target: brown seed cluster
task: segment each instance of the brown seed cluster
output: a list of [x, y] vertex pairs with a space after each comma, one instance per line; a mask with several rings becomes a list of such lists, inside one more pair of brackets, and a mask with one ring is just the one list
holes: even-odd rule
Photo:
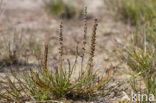
[[90, 67], [88, 68], [92, 69], [93, 65], [93, 58], [95, 53], [96, 39], [96, 32], [98, 24], [97, 23], [97, 19], [95, 19], [94, 22], [93, 30], [91, 40], [90, 51], [89, 64]]
[[82, 73], [84, 59], [86, 49], [86, 45], [87, 31], [87, 7], [85, 7], [84, 12], [84, 31], [83, 44], [82, 51], [83, 49], [82, 56], [81, 67], [81, 71]]
[[63, 26], [62, 21], [60, 25], [59, 36], [59, 42], [60, 46], [59, 51], [60, 56], [64, 55], [63, 54]]
[[85, 8], [84, 13], [84, 31], [83, 44], [83, 49], [82, 47], [83, 51], [83, 56], [86, 49], [85, 46], [86, 46], [86, 42], [87, 30], [87, 8]]
[[43, 63], [43, 67], [44, 71], [46, 74], [47, 76], [48, 74], [47, 62], [48, 54], [48, 44], [45, 44], [44, 48], [44, 52]]
[[59, 47], [60, 61], [60, 66], [62, 69], [62, 63], [63, 49], [63, 26], [62, 21], [60, 25], [59, 36], [59, 41], [60, 47]]

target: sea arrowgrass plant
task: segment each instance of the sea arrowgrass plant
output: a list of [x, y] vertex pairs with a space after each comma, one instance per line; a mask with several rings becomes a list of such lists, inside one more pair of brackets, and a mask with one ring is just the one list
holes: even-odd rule
[[[8, 76], [6, 76], [7, 80], [2, 81], [4, 82], [1, 84], [6, 86], [2, 87], [6, 89], [0, 91], [0, 97], [10, 102], [11, 101], [17, 102], [32, 101], [38, 101], [45, 102], [49, 100], [57, 100], [61, 101], [64, 98], [76, 100], [81, 99], [87, 100], [91, 100], [96, 94], [98, 90], [97, 88], [101, 85], [108, 81], [111, 75], [113, 70], [113, 66], [111, 64], [110, 70], [107, 76], [102, 76], [102, 77], [98, 74], [98, 70], [93, 70], [94, 63], [93, 63], [95, 51], [97, 23], [97, 19], [95, 19], [93, 27], [93, 31], [91, 39], [90, 52], [89, 56], [88, 61], [85, 66], [78, 68], [77, 64], [78, 58], [78, 46], [76, 46], [76, 54], [74, 63], [72, 64], [68, 58], [67, 62], [68, 60], [68, 68], [63, 62], [63, 47], [64, 49], [63, 42], [63, 25], [61, 21], [60, 27], [59, 38], [58, 36], [59, 42], [59, 47], [58, 51], [59, 55], [59, 64], [57, 64], [50, 69], [49, 67], [48, 69], [48, 45], [50, 44], [45, 44], [44, 47], [44, 51], [41, 69], [37, 70], [32, 68], [29, 72], [18, 73], [12, 72], [13, 80]], [[85, 32], [84, 35], [85, 39], [84, 41], [86, 42], [86, 33]], [[76, 76], [76, 71], [78, 71], [80, 75]], [[86, 32], [87, 27], [85, 27], [84, 30]], [[82, 69], [83, 71], [80, 70]], [[86, 22], [85, 25], [86, 26]]]

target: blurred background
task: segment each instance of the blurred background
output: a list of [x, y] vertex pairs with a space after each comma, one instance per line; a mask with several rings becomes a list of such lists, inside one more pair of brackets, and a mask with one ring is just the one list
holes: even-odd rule
[[[40, 58], [43, 44], [47, 41], [50, 43], [50, 55], [57, 55], [57, 40], [59, 25], [61, 21], [63, 21], [65, 45], [66, 49], [64, 50], [65, 54], [70, 56], [74, 55], [75, 47], [78, 43], [82, 44], [83, 32], [83, 20], [84, 8], [87, 7], [88, 32], [87, 36], [90, 37], [92, 29], [93, 21], [97, 17], [99, 25], [97, 32], [97, 50], [96, 55], [103, 58], [103, 55], [107, 55], [105, 57], [106, 61], [109, 58], [107, 52], [108, 51], [112, 51], [113, 47], [114, 49], [113, 39], [117, 36], [121, 35], [126, 32], [129, 27], [123, 23], [118, 20], [114, 19], [113, 13], [109, 10], [108, 5], [104, 0], [75, 0], [77, 1], [69, 0], [1, 0], [1, 10], [0, 23], [1, 27], [0, 29], [1, 33], [0, 35], [1, 43], [0, 47], [1, 47], [0, 51], [1, 62], [3, 62], [5, 58], [9, 58], [7, 56], [10, 51], [14, 52], [14, 54], [11, 53], [10, 55], [17, 55], [18, 58], [23, 61], [27, 61], [27, 63], [36, 63], [36, 56], [38, 59]], [[50, 59], [57, 59], [57, 56], [50, 56], [49, 60]], [[87, 38], [88, 42], [91, 38]]]

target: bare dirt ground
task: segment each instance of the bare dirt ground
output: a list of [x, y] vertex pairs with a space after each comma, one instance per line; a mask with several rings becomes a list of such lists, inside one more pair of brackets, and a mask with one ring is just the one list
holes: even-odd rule
[[[2, 41], [8, 41], [8, 39], [12, 37], [14, 33], [21, 36], [22, 38], [22, 42], [27, 44], [32, 41], [34, 41], [41, 45], [42, 48], [44, 43], [46, 41], [47, 41], [46, 37], [49, 37], [48, 41], [51, 46], [50, 51], [49, 61], [51, 61], [56, 58], [57, 54], [57, 42], [58, 30], [61, 19], [59, 19], [55, 17], [50, 15], [45, 11], [44, 6], [43, 0], [5, 0], [4, 3], [4, 12], [2, 16], [0, 18], [0, 26], [1, 24], [0, 32], [1, 30], [0, 36]], [[91, 34], [91, 31], [94, 18], [98, 18], [98, 22], [97, 39], [97, 43], [95, 61], [96, 64], [100, 64], [103, 65], [99, 68], [103, 69], [107, 68], [112, 64], [116, 67], [114, 71], [113, 78], [112, 76], [113, 82], [110, 84], [115, 87], [116, 87], [111, 94], [112, 95], [108, 98], [102, 98], [98, 101], [102, 101], [106, 99], [108, 100], [113, 99], [112, 103], [118, 102], [122, 96], [122, 92], [123, 88], [122, 87], [118, 87], [118, 85], [125, 81], [129, 77], [124, 73], [126, 69], [122, 66], [119, 65], [120, 62], [116, 56], [113, 51], [117, 48], [117, 44], [115, 43], [114, 39], [118, 38], [118, 40], [122, 39], [125, 34], [130, 31], [130, 27], [119, 20], [115, 19], [115, 18], [108, 10], [103, 0], [90, 0], [86, 1], [80, 0], [72, 1], [74, 0], [64, 0], [67, 2], [72, 2], [77, 6], [81, 8], [82, 8], [87, 5], [88, 9], [88, 15], [92, 18], [88, 20], [88, 38]], [[73, 49], [76, 45], [76, 42], [80, 42], [80, 44], [83, 37], [83, 23], [82, 19], [75, 19], [69, 21], [65, 20], [63, 21], [64, 29], [65, 46], [68, 48], [66, 52], [70, 51], [72, 54]], [[29, 63], [35, 63], [36, 58], [30, 57], [28, 60]], [[1, 49], [1, 53], [0, 55], [3, 55], [5, 51]], [[66, 56], [70, 54], [67, 53]], [[89, 37], [88, 40], [89, 42]], [[0, 68], [3, 69], [5, 68]]]

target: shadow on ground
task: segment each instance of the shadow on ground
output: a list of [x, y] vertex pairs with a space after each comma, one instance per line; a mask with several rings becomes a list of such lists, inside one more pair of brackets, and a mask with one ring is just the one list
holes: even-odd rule
[[41, 66], [41, 64], [29, 63], [27, 63], [22, 61], [18, 62], [20, 61], [12, 63], [7, 62], [7, 63], [2, 60], [0, 60], [0, 73], [16, 72], [26, 71], [31, 69], [33, 67], [37, 67]]

